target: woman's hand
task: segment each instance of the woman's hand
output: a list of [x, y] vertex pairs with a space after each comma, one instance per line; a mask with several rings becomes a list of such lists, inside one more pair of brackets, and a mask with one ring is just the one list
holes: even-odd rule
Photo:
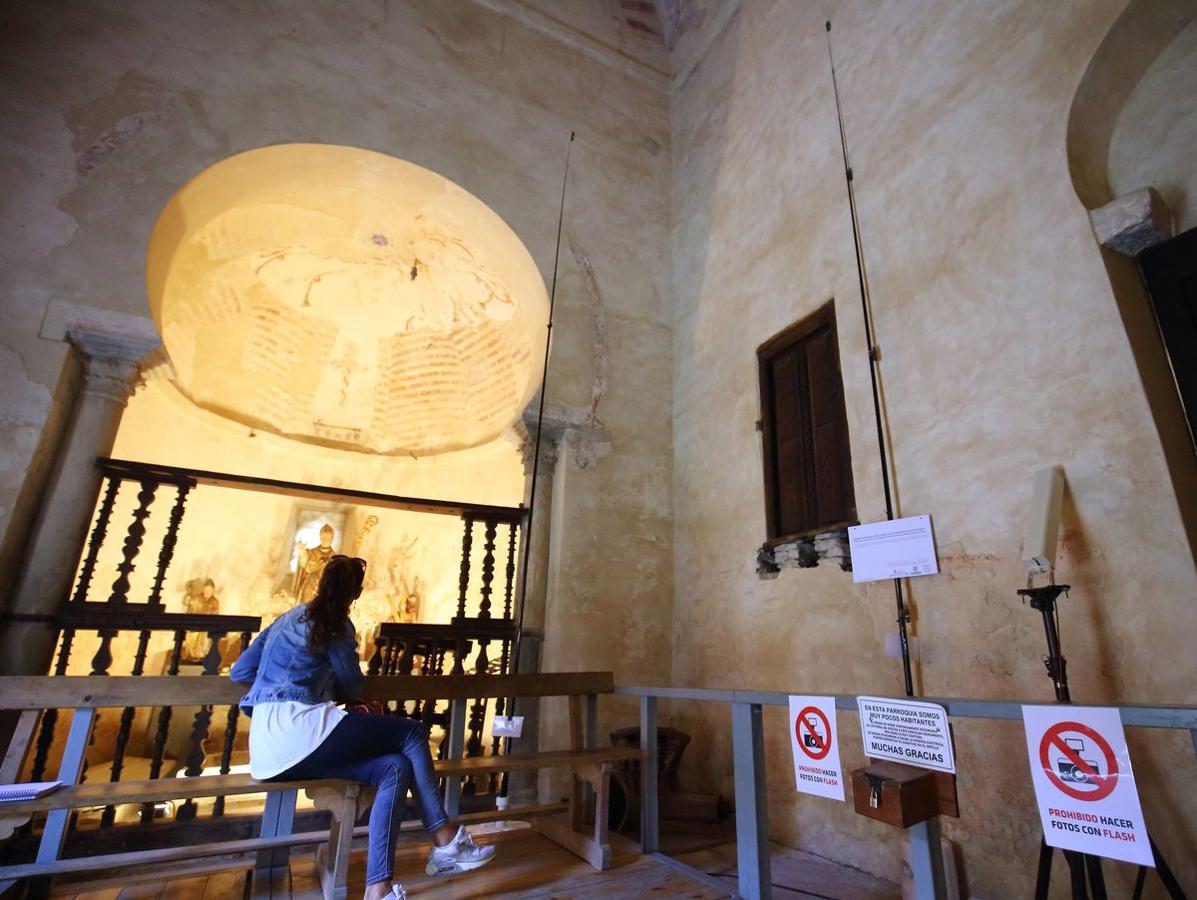
[[368, 701], [360, 700], [350, 701], [345, 703], [345, 708], [347, 712], [354, 712], [368, 714], [383, 715], [386, 711], [384, 705], [379, 701]]

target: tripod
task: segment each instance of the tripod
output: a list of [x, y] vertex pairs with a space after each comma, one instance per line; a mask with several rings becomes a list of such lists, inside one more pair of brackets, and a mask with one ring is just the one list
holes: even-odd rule
[[[1018, 594], [1042, 614], [1048, 651], [1044, 663], [1053, 684], [1057, 703], [1071, 704], [1066, 668], [1066, 660], [1061, 651], [1056, 602], [1061, 593], [1067, 593], [1070, 585], [1050, 585], [1019, 590]], [[1070, 875], [1072, 900], [1108, 900], [1100, 857], [1069, 850], [1062, 850]], [[1049, 890], [1054, 847], [1049, 846], [1044, 836], [1041, 840], [1034, 900], [1047, 900]], [[1167, 864], [1150, 834], [1148, 840], [1157, 872], [1172, 900], [1188, 900]], [[1146, 879], [1147, 866], [1139, 866], [1132, 900], [1140, 900]]]

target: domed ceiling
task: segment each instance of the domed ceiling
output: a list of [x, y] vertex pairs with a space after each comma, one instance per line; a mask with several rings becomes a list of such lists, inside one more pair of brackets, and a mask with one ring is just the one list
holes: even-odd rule
[[199, 174], [171, 199], [152, 231], [147, 260], [149, 303], [180, 388], [195, 404], [246, 424], [300, 440], [374, 453], [423, 455], [486, 444], [515, 421], [539, 385], [548, 308], [544, 282], [532, 258], [513, 231], [480, 200], [434, 172], [386, 155], [348, 147], [296, 144], [262, 148], [230, 157]]

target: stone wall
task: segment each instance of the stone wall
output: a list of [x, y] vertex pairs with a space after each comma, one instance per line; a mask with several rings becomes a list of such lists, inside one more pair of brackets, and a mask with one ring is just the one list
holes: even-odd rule
[[[741, 3], [673, 94], [675, 640], [674, 681], [681, 685], [786, 691], [901, 694], [901, 666], [881, 652], [896, 613], [890, 584], [855, 585], [837, 566], [783, 570], [772, 581], [757, 578], [755, 552], [765, 538], [755, 347], [834, 297], [859, 513], [863, 522], [885, 517], [861, 310], [824, 24], [830, 16], [863, 230], [900, 514], [933, 516], [943, 574], [909, 582], [921, 657], [916, 681], [923, 694], [1050, 700], [1040, 616], [1020, 604], [1020, 543], [1035, 470], [1061, 464], [1068, 480], [1058, 575], [1074, 586], [1060, 613], [1074, 696], [1080, 702], [1193, 703], [1196, 573], [1155, 426], [1099, 249], [1070, 180], [1065, 137], [1070, 106], [1087, 64], [1124, 3], [903, 3], [754, 1]], [[973, 896], [1028, 896], [1040, 835], [1018, 725], [969, 722], [955, 726], [962, 816], [944, 831], [963, 846], [963, 868]], [[765, 718], [773, 837], [895, 879], [899, 873], [899, 836], [834, 802], [796, 795], [784, 714], [770, 709]], [[1130, 735], [1150, 825], [1173, 864], [1193, 884], [1197, 804], [1186, 784], [1195, 764], [1186, 734], [1137, 732]], [[727, 711], [677, 703], [674, 724], [703, 736], [690, 755], [689, 783], [731, 792]], [[845, 767], [863, 762], [855, 716], [841, 715]], [[1129, 866], [1112, 877], [1125, 890]]]
[[[606, 456], [568, 456], [564, 465], [571, 484], [560, 521], [568, 532], [553, 609], [560, 623], [561, 667], [612, 667], [627, 681], [660, 680], [667, 676], [670, 608], [670, 377], [672, 348], [667, 271], [669, 148], [664, 47], [650, 53], [651, 34], [613, 48], [530, 6], [504, 0], [335, 3], [105, 3], [76, 0], [62, 5], [26, 4], [4, 12], [0, 106], [5, 112], [0, 174], [0, 304], [5, 322], [0, 353], [7, 388], [0, 402], [0, 500], [7, 570], [18, 559], [49, 447], [55, 434], [53, 409], [69, 348], [42, 327], [52, 301], [115, 325], [147, 316], [144, 264], [149, 229], [167, 200], [188, 178], [220, 159], [249, 148], [294, 141], [346, 144], [388, 153], [433, 169], [480, 197], [510, 225], [530, 250], [547, 283], [551, 280], [562, 167], [570, 131], [576, 131], [548, 396], [607, 434]], [[143, 433], [118, 438], [119, 450], [161, 463], [200, 464], [215, 457], [230, 468], [282, 478], [324, 480], [364, 489], [519, 502], [523, 475], [511, 439], [473, 468], [458, 461], [391, 462], [347, 453], [290, 454], [276, 444], [167, 410], [146, 394], [137, 395], [129, 417]], [[574, 609], [586, 617], [585, 632], [569, 625]], [[606, 4], [601, 17], [614, 27], [615, 4]], [[155, 441], [153, 429], [175, 430], [171, 440]], [[221, 452], [206, 457], [203, 441], [217, 441]]]

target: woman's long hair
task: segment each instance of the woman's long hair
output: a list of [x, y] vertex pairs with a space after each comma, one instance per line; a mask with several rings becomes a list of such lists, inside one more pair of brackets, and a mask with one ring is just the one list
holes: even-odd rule
[[350, 605], [360, 595], [364, 579], [365, 565], [364, 560], [341, 555], [333, 555], [324, 568], [315, 597], [308, 603], [303, 618], [308, 624], [307, 645], [312, 654], [322, 655], [327, 652], [333, 638], [344, 633]]

